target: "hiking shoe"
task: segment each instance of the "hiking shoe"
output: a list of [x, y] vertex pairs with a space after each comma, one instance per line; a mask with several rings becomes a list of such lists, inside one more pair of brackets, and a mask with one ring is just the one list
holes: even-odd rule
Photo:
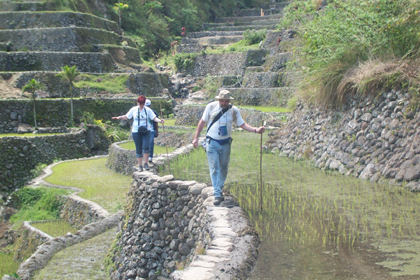
[[224, 197], [223, 196], [221, 197], [216, 197], [213, 203], [215, 206], [221, 205], [220, 204], [223, 200], [224, 202]]
[[146, 163], [145, 162], [144, 167], [145, 170], [149, 170], [150, 168], [148, 164]]
[[138, 171], [141, 172], [143, 171], [143, 168], [140, 164], [138, 167]]

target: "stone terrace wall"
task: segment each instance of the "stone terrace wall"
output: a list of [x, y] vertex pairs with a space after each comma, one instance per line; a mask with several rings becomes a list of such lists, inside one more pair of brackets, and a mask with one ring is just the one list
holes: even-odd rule
[[42, 163], [46, 164], [50, 163], [55, 159], [70, 159], [90, 156], [105, 153], [110, 145], [109, 140], [105, 137], [104, 133], [99, 127], [93, 126], [88, 126], [87, 129], [80, 130], [75, 133], [69, 133], [60, 135], [56, 135], [36, 137], [6, 137], [0, 138], [0, 193], [8, 193], [22, 186], [25, 182], [31, 178], [31, 170], [35, 168], [37, 164]]
[[[267, 113], [255, 110], [250, 109], [246, 109], [240, 108], [240, 111], [243, 118], [247, 123], [253, 126], [260, 126], [263, 120], [267, 125], [272, 126], [278, 127], [281, 123], [281, 119], [286, 118], [285, 114], [279, 113]], [[197, 125], [204, 111], [205, 106], [197, 105], [187, 105], [183, 106], [179, 106], [174, 109], [176, 117], [176, 124], [181, 125]]]
[[[211, 279], [233, 279], [244, 278], [256, 262], [256, 250], [258, 241], [256, 235], [249, 227], [244, 214], [239, 207], [227, 208], [213, 206], [212, 188], [206, 185], [192, 181], [174, 181], [172, 175], [161, 177], [148, 172], [135, 172], [133, 176], [134, 182], [129, 193], [129, 206], [125, 214], [123, 221], [121, 234], [113, 251], [113, 260], [115, 268], [111, 275], [111, 279], [156, 279], [160, 276], [173, 279]], [[174, 272], [178, 265], [186, 265], [192, 261], [191, 266], [182, 271]]]
[[[84, 99], [74, 99], [74, 117], [76, 123], [80, 123], [84, 112], [89, 112], [93, 114], [95, 119], [110, 120], [112, 116], [124, 114], [133, 106], [135, 106], [135, 98], [125, 99], [94, 99], [86, 98]], [[0, 100], [0, 133], [17, 132], [20, 123], [33, 124], [33, 105], [31, 100]], [[38, 100], [36, 104], [37, 108], [37, 122], [39, 127], [55, 127], [68, 126], [70, 113], [70, 104], [68, 99], [49, 99], [47, 100]], [[166, 100], [153, 100], [154, 106], [162, 107], [165, 112], [171, 112], [171, 104]]]
[[186, 69], [178, 69], [183, 72], [188, 73], [194, 76], [200, 76], [213, 75], [217, 76], [222, 75], [241, 75], [244, 73], [246, 66], [258, 66], [263, 64], [265, 59], [266, 51], [264, 50], [251, 50], [244, 53], [209, 54], [196, 56], [192, 65]]
[[300, 105], [289, 121], [288, 125], [275, 134], [269, 142], [269, 146], [273, 151], [280, 150], [282, 154], [292, 157], [304, 157], [311, 158], [319, 168], [337, 170], [341, 173], [375, 181], [382, 177], [409, 182], [406, 186], [413, 190], [420, 191], [420, 111], [411, 109], [410, 96], [406, 93], [392, 91], [368, 100], [353, 100], [348, 104], [348, 108], [342, 111], [327, 111], [314, 108], [308, 109]]

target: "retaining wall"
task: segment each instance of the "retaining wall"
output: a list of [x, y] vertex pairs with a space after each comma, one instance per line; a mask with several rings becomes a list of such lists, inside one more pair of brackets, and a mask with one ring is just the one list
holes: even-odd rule
[[237, 206], [230, 208], [213, 206], [213, 189], [204, 184], [191, 181], [180, 181], [174, 180], [172, 175], [161, 177], [148, 172], [135, 172], [133, 175], [134, 181], [129, 193], [129, 205], [123, 219], [123, 224], [120, 236], [114, 249], [112, 258], [116, 268], [111, 274], [111, 279], [156, 279], [160, 276], [173, 279], [242, 279], [249, 273], [256, 261], [258, 240], [255, 233], [249, 226], [244, 212]]
[[[74, 119], [75, 123], [80, 123], [84, 112], [88, 112], [93, 114], [95, 119], [107, 120], [111, 120], [111, 117], [124, 114], [132, 107], [135, 106], [136, 98], [124, 99], [97, 99], [86, 98], [82, 99], [73, 99], [74, 109]], [[0, 133], [17, 132], [20, 124], [33, 124], [33, 104], [31, 100], [0, 100]], [[39, 127], [60, 127], [69, 125], [70, 113], [70, 100], [66, 99], [42, 99], [36, 101], [37, 115], [37, 122]], [[164, 98], [159, 100], [153, 100], [152, 108], [162, 108], [166, 113], [171, 113], [171, 104]]]
[[68, 133], [60, 135], [56, 135], [36, 137], [4, 137], [0, 138], [0, 192], [4, 193], [8, 193], [22, 186], [32, 177], [31, 170], [35, 168], [37, 164], [41, 163], [46, 164], [50, 163], [55, 159], [68, 159], [84, 157], [105, 153], [109, 146], [109, 140], [105, 137], [104, 132], [99, 127], [93, 126], [88, 126], [87, 129], [81, 129], [74, 133]]
[[312, 160], [318, 168], [336, 170], [340, 173], [374, 181], [384, 178], [392, 179], [398, 182], [406, 182], [406, 186], [414, 191], [420, 191], [420, 112], [409, 93], [397, 91], [390, 91], [374, 97], [349, 100], [345, 107], [341, 110], [326, 110], [307, 106], [299, 105], [297, 111], [292, 115], [288, 124], [276, 133], [273, 133], [268, 145], [274, 152], [280, 151], [282, 155], [298, 158], [306, 157]]

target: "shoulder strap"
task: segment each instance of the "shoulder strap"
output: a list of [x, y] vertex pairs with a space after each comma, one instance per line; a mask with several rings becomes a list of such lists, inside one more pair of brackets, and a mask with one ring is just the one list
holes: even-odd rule
[[[137, 115], [138, 122], [138, 126], [140, 126], [140, 111], [138, 107], [138, 117]], [[146, 107], [142, 108], [145, 110], [146, 118], [146, 125], [147, 123], [147, 112]]]
[[214, 123], [219, 120], [222, 115], [230, 109], [232, 108], [232, 104], [229, 104], [229, 106], [223, 109], [218, 113], [210, 124], [207, 129], [207, 133], [206, 131], [207, 134], [209, 130]]

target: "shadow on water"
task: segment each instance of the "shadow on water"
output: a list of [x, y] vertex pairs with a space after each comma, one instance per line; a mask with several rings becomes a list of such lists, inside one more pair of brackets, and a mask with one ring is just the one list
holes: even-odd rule
[[[383, 280], [392, 279], [405, 280], [420, 279], [420, 194], [408, 192], [400, 186], [393, 186], [386, 182], [378, 184], [332, 172], [326, 172], [312, 166], [306, 161], [296, 161], [270, 153], [263, 156], [263, 210], [260, 211], [260, 195], [258, 189], [259, 136], [250, 134], [235, 133], [226, 188], [236, 197], [241, 207], [248, 213], [250, 220], [259, 234], [261, 242], [257, 264], [250, 279], [345, 280]], [[192, 180], [209, 183], [208, 168], [204, 151], [200, 149], [171, 163], [172, 173], [177, 179]], [[168, 174], [168, 170], [161, 170], [161, 175]]]

